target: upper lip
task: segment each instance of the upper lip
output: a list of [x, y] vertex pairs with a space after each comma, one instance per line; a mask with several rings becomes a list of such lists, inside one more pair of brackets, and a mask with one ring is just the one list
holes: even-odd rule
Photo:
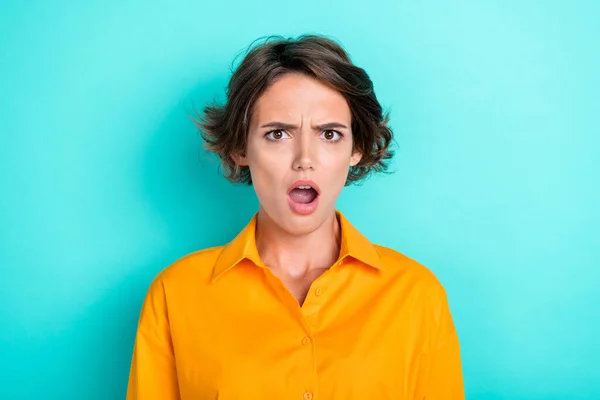
[[298, 187], [299, 186], [310, 186], [316, 191], [319, 196], [320, 193], [320, 189], [316, 183], [314, 181], [310, 180], [297, 180], [292, 183], [288, 189], [288, 194], [294, 189]]

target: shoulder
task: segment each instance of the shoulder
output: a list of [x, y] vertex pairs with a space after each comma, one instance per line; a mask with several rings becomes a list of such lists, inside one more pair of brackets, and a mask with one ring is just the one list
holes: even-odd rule
[[398, 251], [391, 248], [379, 245], [374, 245], [379, 255], [383, 269], [390, 278], [394, 280], [410, 286], [414, 289], [424, 290], [430, 294], [445, 295], [443, 286], [433, 271], [419, 262]]
[[176, 260], [161, 270], [155, 277], [151, 286], [162, 286], [165, 290], [170, 291], [179, 290], [191, 285], [196, 286], [209, 282], [212, 276], [214, 264], [225, 246], [216, 246], [195, 251], [185, 255]]
[[202, 282], [207, 282], [210, 278], [214, 261], [221, 251], [222, 246], [198, 250], [183, 256], [166, 267], [154, 276], [146, 292], [141, 311], [139, 323], [140, 327], [149, 326], [153, 329], [164, 329], [168, 322], [168, 315], [175, 309], [181, 309], [189, 298], [202, 286]]
[[432, 270], [413, 259], [397, 251], [390, 248], [376, 245], [385, 273], [388, 277], [389, 283], [404, 301], [408, 301], [412, 306], [413, 316], [417, 319], [421, 316], [420, 321], [427, 325], [450, 331], [454, 330], [450, 312], [446, 290]]

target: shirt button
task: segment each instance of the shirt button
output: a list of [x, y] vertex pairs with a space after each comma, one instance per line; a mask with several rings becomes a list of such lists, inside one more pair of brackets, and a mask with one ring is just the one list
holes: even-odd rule
[[304, 337], [302, 340], [302, 345], [308, 345], [311, 341], [309, 337]]
[[319, 288], [316, 288], [315, 293], [316, 296], [320, 296], [323, 292], [323, 290], [320, 286]]
[[313, 394], [310, 392], [305, 392], [303, 396], [303, 399], [306, 400], [312, 400], [313, 398]]

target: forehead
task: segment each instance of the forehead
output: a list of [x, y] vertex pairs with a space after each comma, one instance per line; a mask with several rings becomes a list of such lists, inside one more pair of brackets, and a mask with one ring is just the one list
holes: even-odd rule
[[297, 120], [304, 118], [321, 122], [325, 120], [334, 120], [349, 123], [351, 119], [351, 113], [346, 100], [338, 91], [311, 77], [302, 74], [290, 73], [281, 76], [271, 84], [255, 103], [252, 120], [256, 122], [264, 122], [268, 120]]

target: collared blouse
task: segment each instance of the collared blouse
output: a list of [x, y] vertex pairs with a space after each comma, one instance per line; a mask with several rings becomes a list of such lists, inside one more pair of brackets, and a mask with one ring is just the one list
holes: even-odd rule
[[267, 400], [357, 400], [386, 399], [464, 400], [459, 343], [444, 289], [431, 271], [408, 257], [389, 248], [372, 244], [340, 212], [335, 211], [341, 227], [341, 246], [338, 260], [313, 282], [302, 306], [260, 259], [255, 242], [256, 214], [244, 229], [227, 245], [196, 251], [181, 258], [160, 272], [150, 285], [140, 315], [128, 385], [127, 400], [244, 400], [248, 399]]

